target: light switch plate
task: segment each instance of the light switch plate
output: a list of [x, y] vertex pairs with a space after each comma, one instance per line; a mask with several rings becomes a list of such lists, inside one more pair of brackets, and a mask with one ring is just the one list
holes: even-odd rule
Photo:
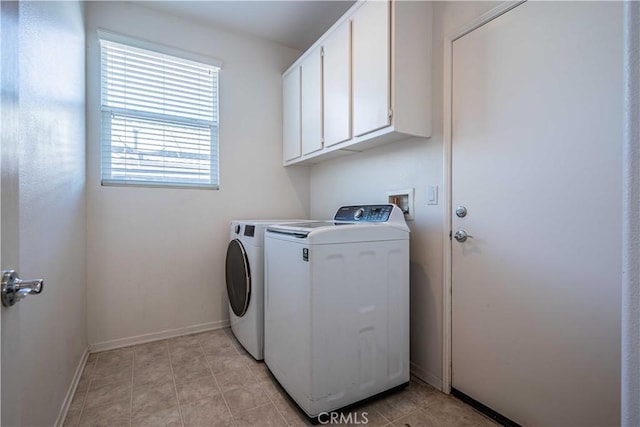
[[436, 185], [429, 185], [427, 189], [427, 204], [430, 205], [437, 205], [438, 203], [438, 186]]

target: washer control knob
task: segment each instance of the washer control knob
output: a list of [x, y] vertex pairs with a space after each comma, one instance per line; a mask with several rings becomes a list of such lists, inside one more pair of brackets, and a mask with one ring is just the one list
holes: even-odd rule
[[363, 208], [360, 208], [356, 210], [354, 214], [354, 219], [358, 220], [361, 219], [365, 212]]
[[235, 233], [238, 234], [240, 233], [241, 227], [240, 225], [236, 225], [235, 228]]

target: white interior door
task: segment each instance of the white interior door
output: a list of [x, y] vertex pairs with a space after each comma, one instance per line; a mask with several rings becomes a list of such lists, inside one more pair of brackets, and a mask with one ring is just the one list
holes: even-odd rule
[[1, 61], [2, 111], [2, 216], [1, 234], [2, 270], [16, 270], [22, 279], [45, 279], [43, 295], [29, 296], [10, 307], [2, 307], [2, 361], [1, 368], [2, 390], [2, 425], [49, 426], [61, 421], [62, 409], [73, 379], [86, 348], [85, 239], [85, 93], [84, 89], [85, 47], [81, 5], [77, 2], [0, 2], [2, 13]]
[[[453, 42], [452, 108], [452, 232], [463, 230], [472, 236], [464, 242], [452, 240], [452, 387], [522, 425], [619, 425], [620, 351], [621, 215], [622, 58], [621, 3], [606, 2], [528, 2], [512, 10]], [[456, 207], [466, 206], [467, 216], [457, 217]]]
[[[1, 165], [0, 196], [1, 200], [0, 229], [0, 268], [5, 269], [16, 269], [19, 263], [18, 236], [18, 151], [19, 132], [18, 119], [19, 114], [18, 97], [19, 88], [18, 75], [18, 19], [19, 9], [18, 2], [4, 2], [0, 3], [0, 25], [2, 32], [0, 51], [0, 88], [1, 92], [0, 121], [0, 161]], [[0, 412], [2, 426], [21, 426], [21, 407], [20, 382], [21, 378], [20, 349], [20, 305], [9, 308], [2, 307], [0, 324], [1, 328], [1, 368], [0, 372], [1, 384], [0, 392], [1, 396]]]

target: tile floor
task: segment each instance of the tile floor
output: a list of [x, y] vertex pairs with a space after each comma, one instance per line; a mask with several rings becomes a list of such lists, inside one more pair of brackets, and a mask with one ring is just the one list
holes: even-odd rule
[[[257, 362], [243, 350], [228, 329], [224, 329], [98, 353], [90, 355], [65, 421], [64, 426], [185, 426], [239, 426], [302, 426], [311, 424], [269, 374], [264, 364]], [[352, 415], [351, 421], [363, 424], [365, 411], [369, 426], [400, 426], [404, 427], [433, 426], [492, 426], [493, 422], [461, 402], [413, 378], [407, 389], [380, 398], [349, 411]]]

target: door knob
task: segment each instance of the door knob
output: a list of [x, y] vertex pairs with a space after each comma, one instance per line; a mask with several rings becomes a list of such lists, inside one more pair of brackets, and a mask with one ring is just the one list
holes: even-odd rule
[[44, 283], [43, 279], [29, 280], [23, 280], [19, 278], [14, 270], [2, 270], [1, 287], [1, 296], [2, 304], [7, 307], [14, 305], [16, 302], [30, 294], [40, 294], [42, 291]]
[[467, 234], [467, 232], [463, 230], [459, 230], [454, 233], [454, 238], [459, 242], [464, 242], [469, 238], [473, 238], [473, 236]]

